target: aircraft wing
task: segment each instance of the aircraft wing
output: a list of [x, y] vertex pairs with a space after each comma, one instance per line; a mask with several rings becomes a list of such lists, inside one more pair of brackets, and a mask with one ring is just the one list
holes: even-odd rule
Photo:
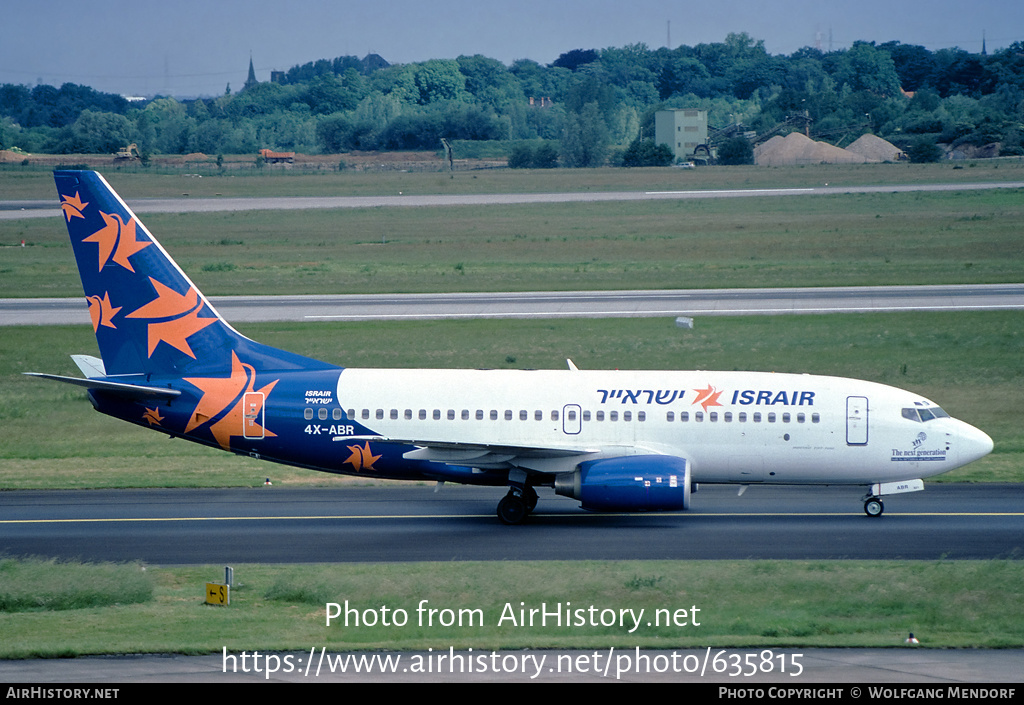
[[485, 470], [497, 470], [517, 467], [529, 471], [556, 473], [572, 471], [579, 463], [595, 459], [649, 452], [645, 449], [630, 447], [594, 447], [563, 445], [540, 446], [496, 444], [432, 440], [428, 439], [403, 439], [377, 436], [353, 439], [416, 446], [416, 448], [403, 454], [405, 459], [437, 462], [457, 466], [468, 466]]

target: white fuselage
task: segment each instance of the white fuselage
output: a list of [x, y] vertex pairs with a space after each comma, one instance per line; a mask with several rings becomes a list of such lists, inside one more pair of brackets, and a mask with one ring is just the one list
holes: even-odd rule
[[516, 468], [547, 473], [569, 472], [581, 461], [627, 455], [671, 455], [689, 460], [695, 482], [728, 483], [859, 484], [921, 478], [942, 473], [980, 458], [992, 449], [989, 437], [965, 423], [945, 416], [924, 421], [907, 419], [902, 410], [937, 407], [916, 394], [881, 384], [843, 378], [751, 372], [439, 370], [345, 369], [339, 376], [336, 398], [348, 416], [386, 440], [405, 441], [424, 448], [420, 457], [488, 469]]

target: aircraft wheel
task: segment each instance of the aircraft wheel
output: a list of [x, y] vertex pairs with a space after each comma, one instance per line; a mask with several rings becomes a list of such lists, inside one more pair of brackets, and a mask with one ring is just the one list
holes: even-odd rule
[[529, 513], [528, 504], [523, 497], [514, 494], [510, 492], [497, 504], [497, 515], [500, 521], [507, 525], [516, 525], [522, 523]]
[[884, 506], [881, 500], [877, 498], [870, 498], [864, 502], [864, 510], [867, 516], [872, 517], [880, 517], [884, 510]]

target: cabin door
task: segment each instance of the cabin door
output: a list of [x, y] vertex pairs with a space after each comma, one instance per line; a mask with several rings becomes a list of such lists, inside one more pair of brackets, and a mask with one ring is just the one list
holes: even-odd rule
[[868, 415], [869, 409], [868, 398], [859, 396], [852, 396], [847, 398], [847, 445], [868, 445]]
[[243, 405], [243, 436], [247, 439], [261, 439], [265, 437], [264, 422], [264, 394], [259, 392], [248, 392], [244, 394]]

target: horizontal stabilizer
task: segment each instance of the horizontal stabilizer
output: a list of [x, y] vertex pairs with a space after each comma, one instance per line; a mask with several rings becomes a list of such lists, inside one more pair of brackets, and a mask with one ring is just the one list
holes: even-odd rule
[[168, 388], [137, 385], [96, 379], [86, 379], [41, 373], [26, 372], [25, 375], [57, 381], [87, 388], [112, 392], [128, 398], [159, 398], [172, 399], [178, 397], [182, 392]]

